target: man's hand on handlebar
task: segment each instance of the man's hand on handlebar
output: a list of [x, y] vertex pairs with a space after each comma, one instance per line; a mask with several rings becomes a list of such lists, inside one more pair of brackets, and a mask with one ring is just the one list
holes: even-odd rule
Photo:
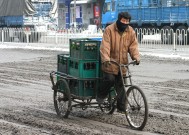
[[139, 65], [140, 64], [140, 60], [137, 61], [136, 59], [136, 65]]
[[107, 61], [103, 63], [105, 67], [108, 67], [110, 65], [110, 61]]

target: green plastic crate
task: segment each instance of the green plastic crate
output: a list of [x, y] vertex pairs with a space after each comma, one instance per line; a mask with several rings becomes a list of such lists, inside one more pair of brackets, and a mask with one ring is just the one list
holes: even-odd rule
[[99, 64], [99, 78], [102, 78], [103, 76], [103, 72], [101, 67], [102, 63], [101, 64], [101, 59], [100, 57]]
[[66, 54], [58, 54], [57, 57], [57, 71], [60, 72], [68, 74], [69, 72], [68, 67], [69, 69], [68, 65], [69, 67], [69, 62], [70, 56]]
[[99, 61], [93, 60], [82, 60], [78, 59], [70, 58], [69, 65], [69, 74], [75, 77], [80, 78], [98, 78], [99, 76]]
[[99, 50], [101, 41], [94, 40], [86, 38], [81, 38], [77, 39], [70, 39], [70, 57], [75, 58], [86, 60], [99, 60]]
[[99, 86], [98, 85], [98, 81], [96, 80], [71, 80], [70, 83], [70, 88], [71, 94], [73, 94], [77, 96], [82, 96], [80, 97], [84, 96], [83, 97], [89, 96], [96, 97], [96, 90], [97, 90]]
[[[96, 79], [97, 80], [71, 80], [68, 82], [69, 86], [69, 87], [71, 94], [73, 94], [77, 96], [84, 97], [90, 96], [94, 98], [95, 98], [100, 87], [100, 80]], [[114, 89], [114, 87], [112, 87], [111, 90], [111, 95], [113, 99], [116, 95]], [[65, 89], [64, 90], [65, 86], [62, 84], [60, 85], [60, 89], [63, 93]]]

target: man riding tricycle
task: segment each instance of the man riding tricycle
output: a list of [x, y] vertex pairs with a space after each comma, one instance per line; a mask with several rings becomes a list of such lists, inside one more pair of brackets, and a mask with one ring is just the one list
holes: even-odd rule
[[[118, 20], [114, 23], [108, 26], [105, 30], [103, 35], [102, 42], [95, 39], [84, 38], [74, 39], [70, 39], [70, 55], [58, 55], [58, 67], [57, 71], [52, 71], [50, 74], [51, 81], [53, 86], [51, 87], [54, 91], [54, 103], [55, 109], [58, 115], [67, 118], [71, 111], [73, 107], [78, 107], [83, 109], [92, 108], [92, 107], [101, 109], [104, 113], [112, 114], [117, 108], [117, 112], [125, 114], [127, 120], [131, 127], [135, 129], [142, 130], [145, 126], [147, 121], [148, 115], [148, 106], [146, 98], [142, 90], [137, 86], [132, 84], [131, 74], [129, 68], [130, 65], [138, 65], [140, 62], [140, 57], [138, 49], [138, 45], [135, 33], [131, 26], [128, 25], [132, 17], [126, 12], [121, 12], [118, 16]], [[130, 54], [132, 61], [128, 63], [128, 54]]]

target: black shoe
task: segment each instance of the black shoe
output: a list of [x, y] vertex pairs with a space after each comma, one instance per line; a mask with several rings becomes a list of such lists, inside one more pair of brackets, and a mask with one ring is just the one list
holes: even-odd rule
[[117, 112], [123, 114], [127, 113], [126, 112], [125, 110], [121, 110], [117, 109]]
[[117, 106], [117, 112], [124, 114], [126, 113], [126, 109], [123, 108], [125, 107]]

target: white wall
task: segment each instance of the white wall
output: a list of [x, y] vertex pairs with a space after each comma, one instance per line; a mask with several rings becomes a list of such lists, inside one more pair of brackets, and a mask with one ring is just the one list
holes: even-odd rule
[[90, 23], [90, 19], [92, 19], [94, 17], [93, 12], [93, 4], [91, 3], [86, 3], [88, 4], [83, 4], [82, 7], [82, 13], [83, 25], [85, 26], [86, 24], [86, 28]]

